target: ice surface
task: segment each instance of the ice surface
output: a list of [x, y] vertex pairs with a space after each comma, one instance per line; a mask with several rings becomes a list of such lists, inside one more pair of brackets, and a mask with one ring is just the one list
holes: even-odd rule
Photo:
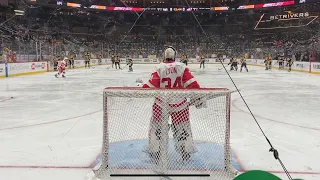
[[[0, 80], [0, 178], [8, 180], [54, 180], [61, 179], [80, 180], [85, 179], [94, 161], [101, 150], [102, 138], [102, 97], [103, 89], [108, 86], [134, 86], [137, 78], [148, 80], [155, 65], [134, 65], [134, 73], [128, 73], [126, 69], [121, 71], [109, 70], [104, 67], [97, 67], [93, 69], [77, 69], [67, 71], [67, 78], [56, 79], [53, 72], [39, 75], [15, 77]], [[302, 73], [279, 71], [275, 69], [266, 72], [263, 67], [249, 67], [249, 73], [231, 72], [232, 77], [244, 96], [260, 124], [275, 147], [279, 150], [281, 159], [295, 178], [304, 178], [308, 180], [320, 179], [319, 153], [320, 149], [320, 116], [319, 75], [313, 75]], [[231, 142], [232, 150], [236, 154], [242, 170], [260, 169], [270, 171], [284, 178], [281, 167], [269, 151], [268, 145], [238, 94], [233, 94], [231, 110]], [[223, 70], [219, 71], [220, 65], [207, 65], [205, 71], [197, 71], [198, 65], [190, 65], [200, 83], [204, 87], [225, 87], [234, 89], [232, 84]]]

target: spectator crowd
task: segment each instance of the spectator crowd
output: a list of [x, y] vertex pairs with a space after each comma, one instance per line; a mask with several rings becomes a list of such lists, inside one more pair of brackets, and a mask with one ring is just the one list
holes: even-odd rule
[[[174, 46], [180, 55], [185, 55], [189, 57], [194, 57], [199, 55], [207, 57], [232, 57], [245, 55], [255, 58], [263, 58], [267, 56], [277, 57], [282, 56], [293, 57], [299, 61], [320, 61], [320, 31], [319, 18], [306, 26], [304, 25], [298, 28], [290, 28], [290, 20], [285, 24], [288, 28], [261, 30], [254, 30], [261, 14], [253, 12], [213, 13], [196, 13], [195, 17], [190, 13], [177, 12], [173, 13], [153, 13], [149, 12], [139, 16], [132, 12], [91, 12], [78, 9], [61, 9], [44, 8], [27, 9], [24, 16], [17, 16], [12, 18], [12, 11], [8, 10], [0, 12], [0, 55], [3, 63], [5, 57], [13, 57], [11, 61], [25, 60], [30, 61], [48, 60], [58, 56], [76, 55], [80, 59], [86, 52], [90, 52], [93, 58], [99, 54], [106, 58], [115, 55], [122, 57], [146, 57], [150, 55], [162, 56], [165, 46]], [[319, 10], [319, 7], [312, 7], [309, 11]], [[285, 9], [274, 9], [278, 12]]]

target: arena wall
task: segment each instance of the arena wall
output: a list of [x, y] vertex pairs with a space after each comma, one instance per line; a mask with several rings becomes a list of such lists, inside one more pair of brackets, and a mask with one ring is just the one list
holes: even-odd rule
[[312, 63], [311, 66], [311, 73], [318, 74], [320, 74], [320, 63]]
[[[55, 71], [54, 70], [53, 62], [49, 62], [43, 61], [45, 62], [36, 62], [14, 63], [8, 63], [6, 69], [6, 64], [0, 64], [0, 78], [36, 74]], [[301, 72], [305, 72], [315, 74], [320, 74], [320, 62], [301, 62], [295, 61], [292, 67], [292, 71]], [[133, 59], [134, 64], [156, 64], [160, 62], [158, 59], [140, 58], [142, 59]], [[248, 65], [264, 67], [264, 59], [248, 59], [247, 61]], [[75, 60], [75, 68], [84, 68], [85, 64], [85, 60]], [[215, 58], [210, 58], [205, 60], [207, 64], [220, 64], [219, 60]], [[101, 65], [111, 65], [111, 59], [102, 59]], [[190, 64], [198, 64], [199, 60], [195, 58], [190, 58], [189, 61]], [[98, 65], [98, 59], [92, 59], [90, 63], [92, 67]], [[278, 68], [277, 60], [272, 60], [272, 66], [275, 70]], [[225, 59], [223, 63], [225, 64], [229, 63], [230, 59]], [[126, 60], [121, 58], [121, 64], [125, 64]], [[285, 71], [289, 68], [285, 67]]]
[[[320, 62], [305, 62], [295, 61], [292, 66], [292, 71], [299, 72], [304, 72], [314, 74], [320, 74]], [[258, 66], [265, 67], [264, 62], [264, 60], [260, 59], [248, 59], [247, 61], [249, 65], [256, 66]], [[277, 61], [278, 60], [272, 60], [272, 68], [274, 69], [278, 69], [279, 65]], [[288, 70], [288, 67], [285, 66], [285, 70]]]
[[6, 77], [6, 75], [5, 64], [0, 64], [0, 78], [2, 78]]
[[26, 75], [33, 74], [37, 74], [45, 72], [47, 72], [47, 62], [30, 62], [28, 63], [8, 63], [8, 77]]

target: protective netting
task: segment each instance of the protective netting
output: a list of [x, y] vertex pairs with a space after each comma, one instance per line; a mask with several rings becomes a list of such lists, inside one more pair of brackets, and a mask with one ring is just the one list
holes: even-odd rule
[[229, 143], [230, 123], [230, 91], [226, 89], [173, 90], [163, 89], [118, 88], [107, 88], [104, 92], [104, 116], [102, 162], [94, 168], [95, 175], [101, 179], [134, 179], [133, 175], [138, 179], [180, 179], [180, 174], [186, 180], [188, 175], [190, 179], [213, 179], [217, 180], [232, 179], [235, 175], [235, 170], [232, 166], [232, 161]]

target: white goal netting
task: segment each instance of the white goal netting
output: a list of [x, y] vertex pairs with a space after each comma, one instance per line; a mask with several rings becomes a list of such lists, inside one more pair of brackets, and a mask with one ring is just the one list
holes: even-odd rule
[[231, 179], [235, 177], [236, 171], [233, 166], [233, 162], [230, 147], [230, 91], [222, 88], [214, 88], [190, 90], [180, 89], [152, 89], [130, 88], [108, 88], [104, 90], [104, 103], [103, 142], [102, 152], [100, 161], [94, 168], [94, 173], [97, 178], [102, 179], [167, 179], [171, 180], [182, 179], [212, 179], [216, 180]]

